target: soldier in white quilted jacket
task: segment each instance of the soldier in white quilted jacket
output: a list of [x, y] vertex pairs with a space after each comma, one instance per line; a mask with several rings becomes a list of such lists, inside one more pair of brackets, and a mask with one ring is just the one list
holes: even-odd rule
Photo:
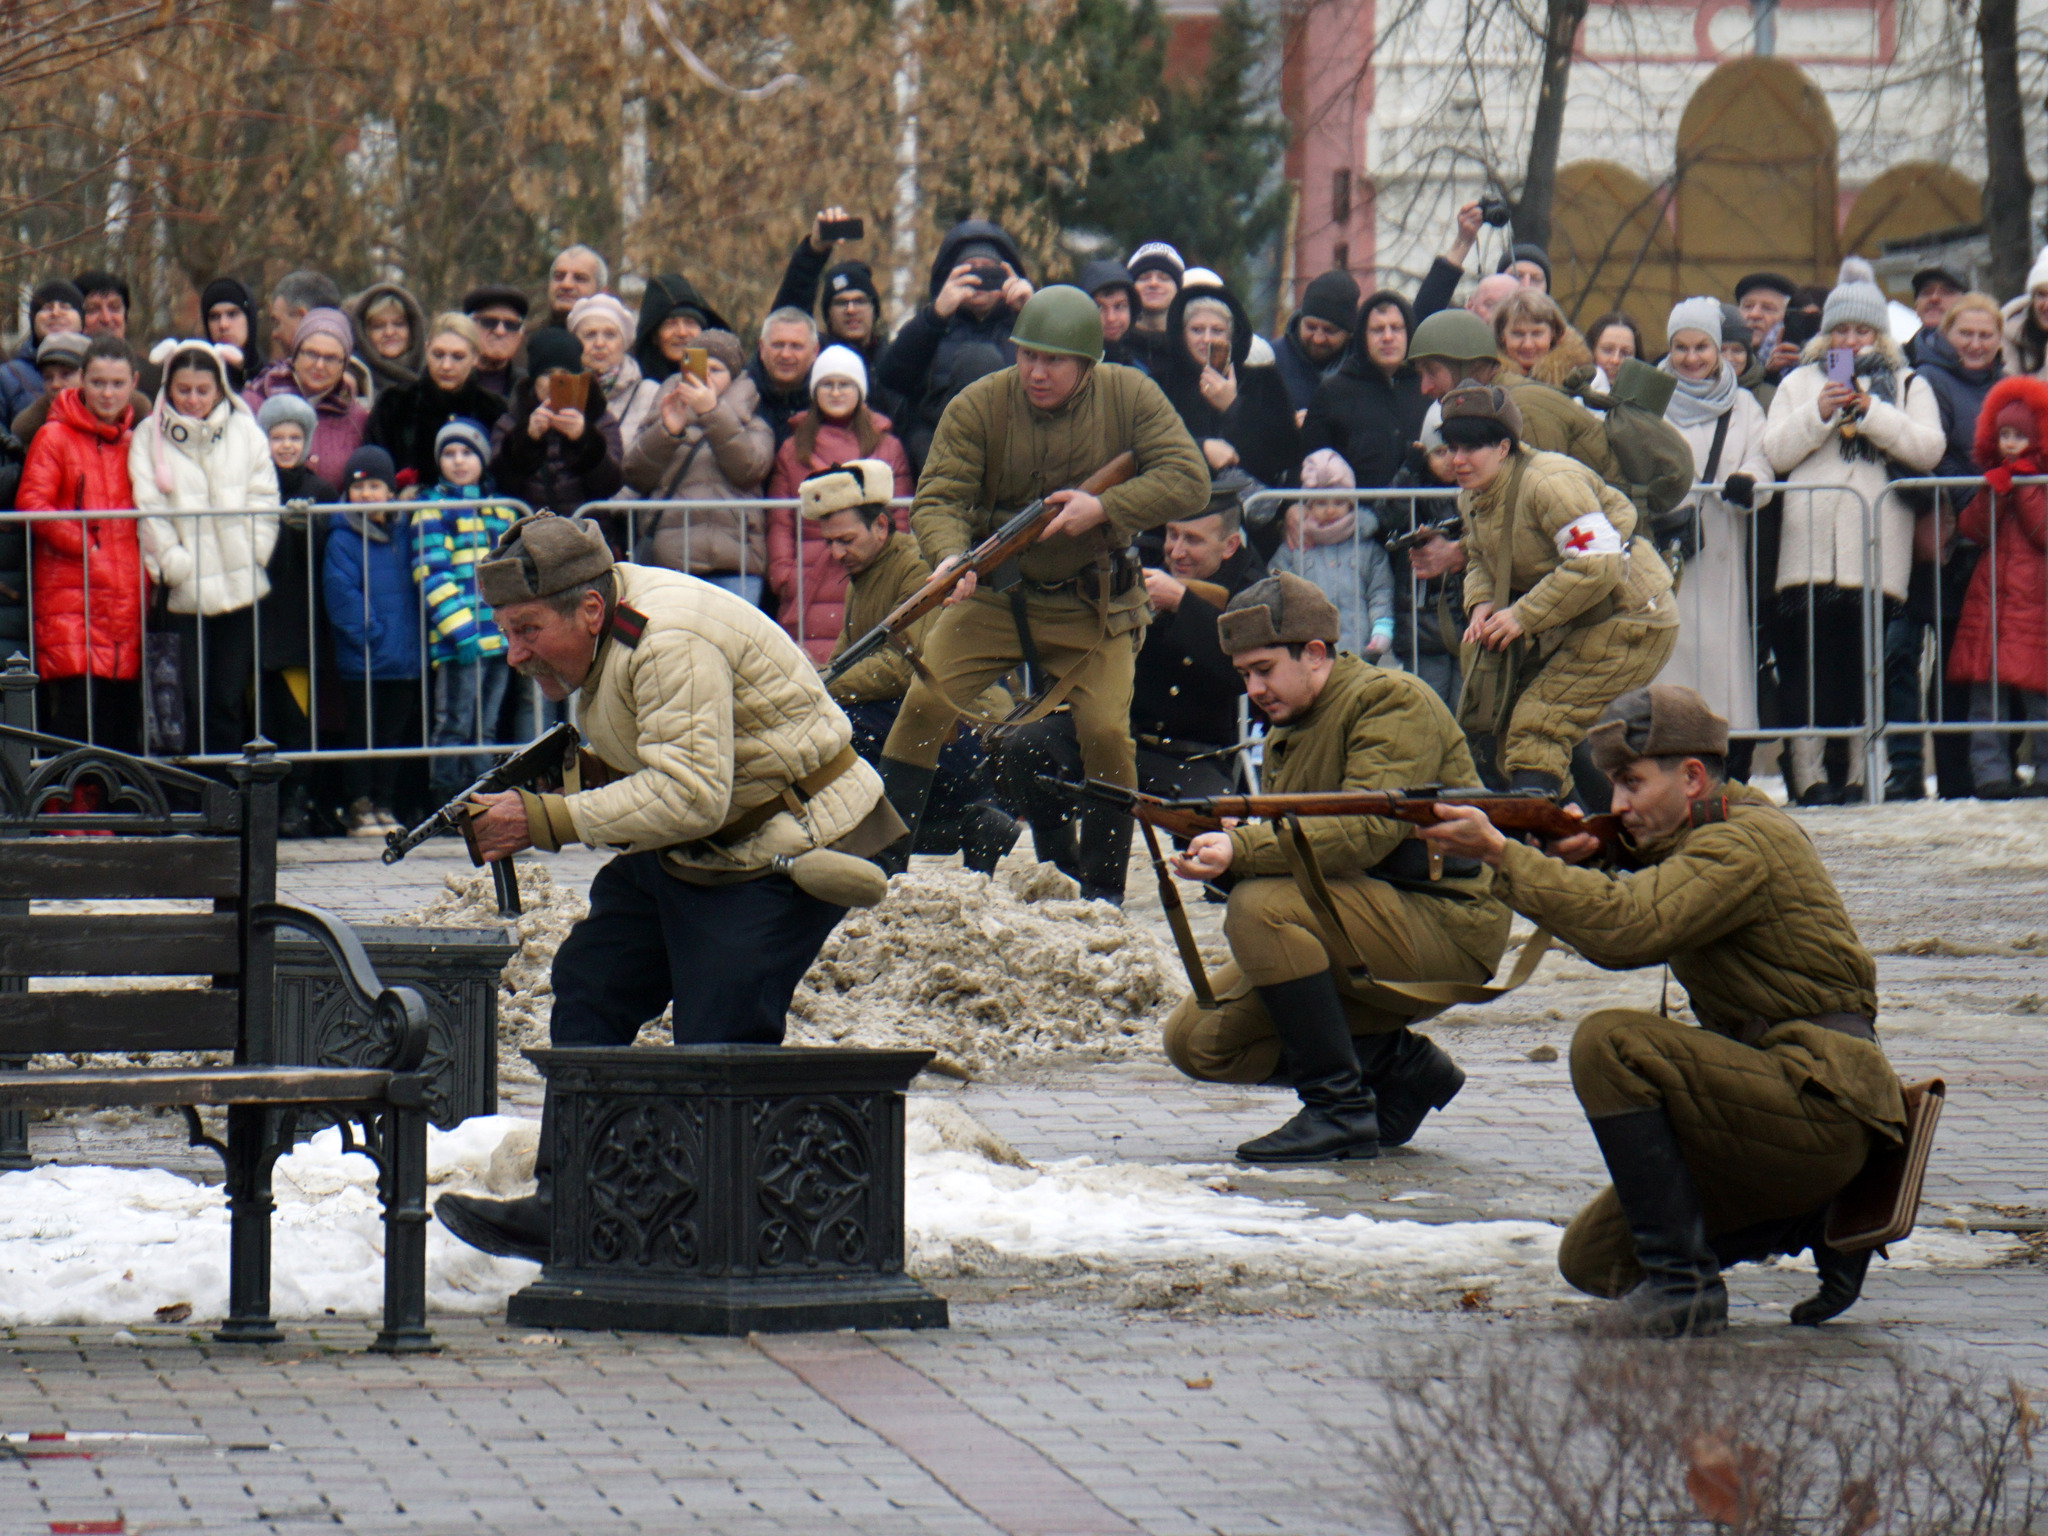
[[[790, 996], [829, 935], [855, 896], [788, 867], [794, 858], [821, 849], [865, 858], [905, 835], [874, 770], [851, 749], [852, 726], [796, 643], [767, 613], [722, 588], [683, 573], [615, 562], [594, 523], [543, 513], [517, 522], [478, 571], [480, 590], [509, 642], [508, 661], [553, 700], [578, 693], [578, 717], [604, 782], [560, 794], [511, 791], [491, 797], [473, 827], [486, 858], [575, 842], [620, 850], [591, 883], [589, 916], [573, 928], [554, 960], [550, 1041], [557, 1046], [629, 1046], [641, 1026], [671, 1006], [674, 1042], [781, 1044]], [[451, 1231], [488, 1252], [546, 1260], [549, 1228], [548, 1134], [544, 1131], [539, 1193], [518, 1201], [445, 1196], [436, 1208]]]

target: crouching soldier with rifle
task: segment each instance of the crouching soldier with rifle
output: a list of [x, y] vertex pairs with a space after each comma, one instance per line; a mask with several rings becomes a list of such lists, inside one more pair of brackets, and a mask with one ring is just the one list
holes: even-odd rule
[[[1282, 1127], [1237, 1149], [1244, 1161], [1271, 1163], [1367, 1158], [1410, 1139], [1428, 1111], [1445, 1105], [1461, 1088], [1465, 1075], [1439, 1047], [1406, 1026], [1457, 1001], [1480, 1000], [1506, 945], [1510, 916], [1491, 893], [1492, 873], [1474, 859], [1451, 859], [1434, 880], [1427, 853], [1398, 819], [1363, 816], [1286, 820], [1198, 834], [1172, 862], [1183, 878], [1231, 882], [1224, 925], [1233, 961], [1217, 973], [1213, 1009], [1191, 996], [1165, 1022], [1168, 1059], [1189, 1076], [1213, 1082], [1290, 1081], [1304, 1107]], [[1339, 613], [1315, 585], [1289, 573], [1261, 580], [1231, 599], [1217, 623], [1218, 639], [1270, 724], [1262, 786], [1271, 793], [1480, 783], [1462, 734], [1439, 696], [1421, 679], [1338, 653]]]
[[[515, 522], [479, 569], [479, 587], [509, 641], [508, 661], [556, 701], [575, 691], [593, 766], [581, 789], [563, 795], [518, 789], [484, 797], [470, 828], [483, 859], [497, 861], [531, 846], [554, 852], [572, 841], [620, 851], [592, 880], [589, 915], [571, 930], [555, 955], [550, 1040], [554, 1046], [630, 1046], [641, 1026], [672, 1005], [674, 1042], [780, 1044], [793, 990], [848, 907], [879, 901], [886, 880], [866, 859], [903, 835], [874, 771], [852, 751], [850, 724], [797, 644], [759, 607], [692, 576], [615, 561], [596, 523], [540, 513]], [[507, 1202], [446, 1195], [435, 1206], [442, 1223], [486, 1252], [546, 1261], [551, 1223], [552, 1126], [544, 1113], [537, 1195]]]
[[[1087, 775], [1134, 787], [1138, 779], [1130, 718], [1135, 661], [1147, 614], [1147, 592], [1128, 546], [1140, 531], [1201, 513], [1210, 494], [1205, 460], [1159, 386], [1135, 369], [1104, 363], [1100, 312], [1085, 292], [1058, 284], [1033, 294], [1014, 324], [1017, 363], [968, 386], [945, 410], [922, 471], [910, 520], [935, 577], [948, 578], [1008, 513], [1041, 498], [1055, 511], [1036, 540], [1004, 571], [960, 574], [931, 630], [880, 763], [890, 801], [914, 831], [923, 813], [943, 744], [970, 700], [1022, 663], [1037, 695], [1020, 724], [1069, 706]], [[1097, 810], [1110, 824], [1102, 837], [1081, 836], [1093, 851], [1084, 876], [1091, 884], [1120, 893], [1132, 830], [1128, 814]], [[1126, 453], [1134, 460], [1129, 474], [1098, 492], [1079, 486]], [[905, 838], [890, 857], [897, 871], [906, 865], [913, 840]]]
[[1419, 834], [1448, 856], [1477, 859], [1495, 870], [1494, 894], [1605, 968], [1666, 965], [1686, 989], [1700, 1027], [1648, 1012], [1604, 1009], [1581, 1022], [1571, 1047], [1570, 1076], [1614, 1182], [1572, 1221], [1558, 1251], [1563, 1278], [1587, 1293], [1618, 1298], [1611, 1321], [1629, 1330], [1664, 1336], [1719, 1331], [1728, 1315], [1723, 1265], [1813, 1248], [1821, 1291], [1792, 1311], [1794, 1323], [1815, 1324], [1844, 1310], [1859, 1296], [1870, 1250], [1844, 1251], [1828, 1242], [1827, 1209], [1876, 1152], [1901, 1146], [1909, 1119], [1900, 1083], [1875, 1040], [1875, 968], [1809, 838], [1759, 791], [1723, 780], [1728, 727], [1693, 690], [1659, 684], [1615, 698], [1587, 738], [1642, 870], [1624, 879], [1570, 866], [1596, 851], [1590, 836], [1552, 841], [1549, 853], [1504, 838], [1480, 813], [1452, 806]]

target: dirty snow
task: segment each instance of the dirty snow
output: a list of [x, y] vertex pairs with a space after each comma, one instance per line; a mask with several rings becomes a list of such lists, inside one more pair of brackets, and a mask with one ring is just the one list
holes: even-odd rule
[[[1568, 1296], [1555, 1274], [1556, 1227], [1517, 1221], [1442, 1224], [1322, 1216], [1297, 1203], [1264, 1201], [1229, 1192], [1229, 1165], [1155, 1167], [1074, 1159], [1034, 1166], [953, 1103], [919, 1095], [910, 1101], [907, 1159], [909, 1270], [924, 1279], [1014, 1277], [1025, 1283], [1079, 1277], [1111, 1286], [1120, 1305], [1260, 1311], [1328, 1297], [1358, 1304], [1424, 1306], [1545, 1304]], [[225, 1312], [228, 1229], [223, 1193], [164, 1171], [49, 1166], [0, 1178], [0, 1324], [152, 1324], [159, 1308], [188, 1304], [194, 1329]], [[364, 1157], [344, 1155], [332, 1128], [277, 1164], [273, 1304], [280, 1319], [376, 1316], [382, 1295], [382, 1232], [372, 1167]], [[430, 1131], [430, 1198], [461, 1189], [508, 1196], [529, 1190], [536, 1124], [501, 1116], [475, 1118], [452, 1132]], [[476, 1254], [435, 1224], [429, 1227], [429, 1308], [438, 1313], [491, 1314], [538, 1273], [535, 1265]], [[1933, 1229], [1894, 1247], [1895, 1264], [1981, 1268], [2014, 1253], [2011, 1241]]]

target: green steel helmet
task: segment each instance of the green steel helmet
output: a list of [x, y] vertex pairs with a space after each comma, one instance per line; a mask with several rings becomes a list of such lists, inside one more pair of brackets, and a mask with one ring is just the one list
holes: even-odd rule
[[1104, 347], [1100, 312], [1093, 298], [1076, 286], [1060, 284], [1037, 290], [1021, 309], [1011, 332], [1012, 343], [1043, 353], [1076, 356], [1096, 363], [1102, 360]]
[[1498, 351], [1492, 326], [1462, 307], [1439, 311], [1423, 320], [1416, 328], [1409, 347], [1409, 359], [1436, 358], [1454, 362], [1468, 362], [1496, 358]]

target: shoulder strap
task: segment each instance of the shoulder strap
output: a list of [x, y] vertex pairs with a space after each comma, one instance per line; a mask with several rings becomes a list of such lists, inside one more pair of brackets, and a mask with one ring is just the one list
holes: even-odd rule
[[1706, 465], [1701, 475], [1701, 481], [1711, 484], [1719, 482], [1718, 471], [1733, 411], [1732, 403], [1730, 409], [1722, 413], [1717, 421]]
[[1519, 491], [1527, 460], [1525, 452], [1518, 450], [1514, 455], [1508, 483], [1504, 491], [1501, 527], [1498, 537], [1494, 573], [1495, 609], [1501, 612], [1511, 605], [1515, 596], [1512, 586], [1512, 551], [1519, 504]]

